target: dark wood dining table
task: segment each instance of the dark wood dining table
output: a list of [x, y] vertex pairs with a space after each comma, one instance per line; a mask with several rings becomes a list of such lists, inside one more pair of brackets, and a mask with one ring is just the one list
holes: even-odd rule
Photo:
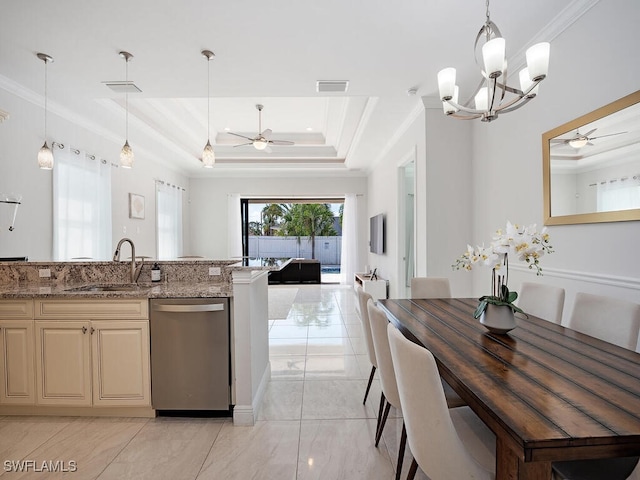
[[[378, 301], [390, 320], [411, 340], [426, 347], [433, 353], [442, 376], [496, 435], [496, 479], [550, 479], [553, 461], [633, 456], [640, 456], [640, 354], [532, 316], [516, 319], [517, 327], [507, 334], [491, 334], [473, 316], [478, 299], [455, 298], [451, 299], [387, 299]], [[615, 323], [615, 318], [602, 318], [603, 322]]]

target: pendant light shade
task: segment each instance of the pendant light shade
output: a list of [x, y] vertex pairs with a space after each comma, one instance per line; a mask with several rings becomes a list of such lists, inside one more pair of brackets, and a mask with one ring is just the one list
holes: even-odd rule
[[45, 139], [43, 145], [40, 149], [37, 156], [38, 164], [39, 168], [46, 170], [51, 170], [53, 167], [54, 160], [52, 152], [48, 145], [46, 140], [47, 134], [47, 64], [54, 61], [52, 57], [43, 53], [36, 53], [37, 57], [44, 62], [45, 66], [44, 98], [44, 135]]
[[202, 159], [203, 167], [208, 168], [213, 168], [215, 161], [215, 153], [210, 142], [210, 62], [215, 55], [211, 50], [204, 50], [200, 53], [207, 59], [207, 68], [208, 72], [207, 79], [207, 136], [207, 142], [203, 150]]
[[[128, 92], [125, 91], [125, 99], [126, 121], [126, 130], [125, 143], [122, 148], [120, 154], [120, 167], [128, 169], [132, 168], [135, 158], [134, 153], [128, 142]], [[122, 51], [118, 53], [125, 61], [125, 81], [128, 82], [128, 63], [133, 57], [133, 55], [126, 51]]]

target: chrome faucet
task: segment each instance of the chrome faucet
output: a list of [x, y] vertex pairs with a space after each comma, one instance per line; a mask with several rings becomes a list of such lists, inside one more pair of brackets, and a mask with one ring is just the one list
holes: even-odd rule
[[134, 244], [132, 240], [128, 238], [122, 238], [118, 243], [113, 257], [113, 261], [120, 261], [120, 251], [122, 244], [126, 242], [130, 244], [131, 248], [131, 278], [130, 276], [131, 283], [136, 283], [139, 277], [144, 263], [144, 259], [143, 258], [138, 266], [136, 263], [135, 248]]

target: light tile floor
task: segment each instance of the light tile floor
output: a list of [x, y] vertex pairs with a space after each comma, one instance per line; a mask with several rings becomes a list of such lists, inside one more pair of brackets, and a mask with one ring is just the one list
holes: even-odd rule
[[[270, 356], [272, 375], [256, 425], [252, 427], [234, 427], [229, 419], [178, 418], [130, 419], [31, 417], [0, 417], [0, 477], [8, 479], [151, 479], [155, 480], [310, 479], [394, 479], [399, 432], [403, 424], [396, 412], [392, 412], [379, 447], [373, 447], [380, 388], [376, 378], [365, 406], [362, 401], [370, 369], [359, 316], [355, 308], [356, 299], [352, 288], [338, 285], [296, 286], [296, 292], [288, 286], [270, 286], [270, 300], [286, 298], [291, 307], [279, 305], [269, 311], [279, 313], [270, 320]], [[11, 461], [33, 460], [40, 471], [10, 471]], [[42, 462], [60, 462], [57, 467], [69, 468], [73, 460], [78, 470], [73, 473], [47, 472]], [[404, 479], [412, 458], [407, 452], [403, 469]], [[427, 478], [419, 471], [416, 478]]]

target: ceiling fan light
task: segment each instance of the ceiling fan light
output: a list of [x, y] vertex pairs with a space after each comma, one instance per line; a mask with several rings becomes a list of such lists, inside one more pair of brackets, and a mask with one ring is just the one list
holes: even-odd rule
[[120, 166], [127, 169], [133, 168], [132, 167], [135, 159], [133, 151], [128, 143], [128, 139], [123, 146], [120, 153]]
[[51, 150], [45, 141], [43, 145], [40, 149], [37, 156], [38, 164], [39, 168], [46, 170], [52, 170], [54, 161], [53, 155]]
[[209, 140], [208, 141], [204, 148], [202, 156], [203, 168], [213, 168], [215, 161], [215, 154]]
[[258, 138], [253, 141], [253, 146], [258, 150], [265, 150], [268, 145], [268, 141], [266, 139], [262, 138]]
[[541, 42], [530, 47], [526, 52], [527, 67], [528, 67], [530, 77], [532, 81], [541, 80], [545, 78], [548, 72], [548, 68], [550, 52], [550, 44], [547, 42]]
[[572, 147], [576, 149], [579, 149], [583, 147], [588, 143], [588, 139], [584, 137], [580, 137], [568, 141], [568, 144]]
[[485, 70], [490, 78], [496, 78], [502, 75], [503, 70], [505, 63], [505, 58], [506, 44], [505, 39], [501, 37], [497, 37], [484, 44], [482, 48], [482, 53]]

